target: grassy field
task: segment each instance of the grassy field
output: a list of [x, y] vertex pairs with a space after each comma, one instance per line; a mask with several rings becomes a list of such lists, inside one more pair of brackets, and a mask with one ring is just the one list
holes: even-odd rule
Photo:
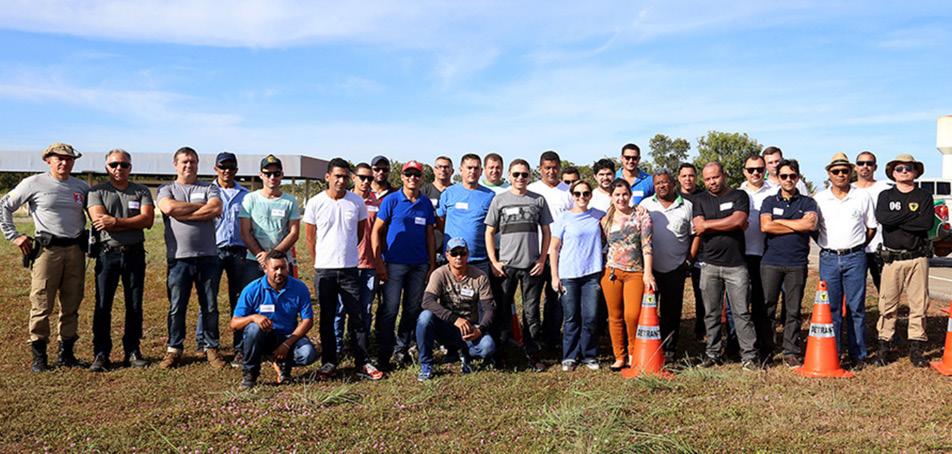
[[[441, 375], [428, 384], [417, 383], [415, 367], [400, 371], [377, 383], [355, 382], [346, 374], [335, 380], [275, 386], [269, 369], [262, 376], [264, 385], [251, 392], [238, 391], [239, 370], [213, 370], [190, 349], [188, 365], [168, 372], [153, 366], [143, 370], [119, 369], [98, 375], [81, 368], [30, 374], [27, 330], [29, 275], [19, 264], [19, 254], [9, 242], [0, 249], [0, 261], [9, 265], [0, 282], [0, 300], [3, 304], [0, 337], [0, 452], [47, 451], [155, 452], [368, 451], [401, 452], [493, 451], [648, 452], [729, 451], [952, 451], [952, 380], [927, 369], [914, 369], [905, 358], [885, 368], [868, 368], [850, 380], [812, 380], [799, 377], [783, 366], [760, 372], [743, 372], [736, 362], [712, 369], [683, 368], [673, 380], [646, 379], [624, 380], [607, 370], [563, 373], [554, 365], [545, 373], [506, 370], [460, 375], [455, 366], [440, 366]], [[147, 236], [148, 263], [143, 351], [155, 363], [163, 355], [166, 332], [165, 258], [160, 223]], [[91, 326], [94, 288], [90, 261], [85, 298], [81, 309], [79, 357], [91, 361]], [[939, 356], [947, 319], [940, 309], [949, 303], [933, 301], [928, 322], [930, 359]], [[121, 360], [121, 296], [113, 313], [114, 360]], [[690, 332], [693, 304], [684, 304], [687, 313], [681, 336], [691, 353], [700, 351]], [[876, 299], [869, 298], [867, 338], [873, 343]], [[227, 343], [227, 301], [221, 299], [222, 342]], [[197, 304], [192, 298], [187, 346], [194, 346], [192, 328]], [[816, 276], [810, 276], [808, 289], [816, 288]]]

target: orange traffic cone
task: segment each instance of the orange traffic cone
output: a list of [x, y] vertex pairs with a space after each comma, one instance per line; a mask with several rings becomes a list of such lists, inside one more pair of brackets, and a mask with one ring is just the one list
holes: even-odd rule
[[[297, 264], [296, 255], [296, 247], [292, 245], [291, 253], [290, 253], [292, 260], [295, 264]], [[295, 278], [299, 278], [298, 272], [299, 266], [294, 266], [292, 272], [292, 276]]]
[[657, 314], [657, 303], [653, 291], [647, 289], [644, 294], [636, 335], [636, 339], [633, 347], [634, 351], [629, 368], [623, 370], [621, 374], [624, 378], [633, 378], [643, 375], [656, 375], [667, 378], [673, 375], [663, 370], [664, 358], [660, 333], [659, 318]]
[[800, 375], [807, 377], [826, 377], [849, 378], [855, 375], [841, 368], [838, 355], [829, 299], [826, 282], [821, 280], [818, 284], [807, 345], [804, 365], [794, 370]]
[[943, 357], [941, 361], [935, 361], [930, 363], [931, 367], [933, 368], [943, 375], [948, 376], [952, 376], [952, 304], [950, 304], [949, 311], [949, 318], [947, 326], [947, 334], [944, 349]]

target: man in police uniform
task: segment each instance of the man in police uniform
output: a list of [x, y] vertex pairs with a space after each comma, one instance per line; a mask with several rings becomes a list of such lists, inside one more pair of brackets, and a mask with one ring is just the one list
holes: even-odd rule
[[931, 254], [931, 243], [928, 238], [928, 233], [934, 222], [932, 194], [915, 186], [915, 179], [923, 174], [924, 165], [909, 154], [900, 154], [886, 165], [886, 176], [896, 182], [896, 186], [880, 193], [874, 214], [883, 228], [883, 242], [880, 249], [884, 264], [882, 272], [879, 304], [880, 316], [877, 323], [879, 346], [878, 363], [883, 366], [889, 362], [888, 353], [892, 347], [900, 295], [905, 294], [909, 305], [908, 335], [910, 360], [915, 367], [926, 367], [929, 363], [921, 356], [927, 337], [925, 329], [926, 312], [928, 305], [928, 258]]
[[[87, 184], [70, 176], [76, 159], [82, 156], [70, 144], [54, 143], [44, 150], [42, 157], [49, 166], [50, 172], [32, 176], [23, 180], [0, 201], [0, 227], [6, 239], [12, 241], [25, 257], [24, 265], [33, 259], [30, 296], [31, 308], [29, 328], [34, 373], [48, 370], [46, 349], [50, 334], [49, 319], [57, 293], [60, 301], [60, 314], [58, 327], [60, 346], [57, 364], [72, 368], [79, 365], [72, 350], [77, 339], [78, 311], [84, 293], [85, 202], [89, 188]], [[13, 217], [14, 212], [26, 203], [35, 226], [37, 244], [17, 230]]]
[[142, 336], [144, 279], [146, 268], [143, 230], [152, 227], [154, 219], [154, 204], [150, 191], [147, 187], [128, 181], [131, 170], [131, 155], [123, 149], [114, 149], [107, 153], [105, 169], [109, 180], [90, 189], [87, 205], [92, 224], [100, 233], [101, 251], [96, 258], [95, 273], [96, 297], [93, 321], [93, 338], [94, 360], [89, 370], [96, 372], [106, 371], [110, 364], [109, 357], [112, 346], [111, 331], [111, 317], [113, 302], [120, 279], [123, 284], [125, 308], [125, 323], [123, 341], [125, 366], [144, 367], [147, 363], [140, 351], [140, 340]]

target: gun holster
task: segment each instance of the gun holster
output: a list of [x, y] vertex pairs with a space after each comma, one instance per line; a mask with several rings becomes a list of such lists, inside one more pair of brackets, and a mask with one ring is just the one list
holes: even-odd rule
[[[22, 257], [22, 266], [26, 268], [30, 269], [40, 253], [42, 245], [40, 239], [43, 234], [38, 234], [36, 238], [28, 237], [28, 241], [30, 242], [30, 253]], [[45, 238], [48, 242], [49, 237]]]

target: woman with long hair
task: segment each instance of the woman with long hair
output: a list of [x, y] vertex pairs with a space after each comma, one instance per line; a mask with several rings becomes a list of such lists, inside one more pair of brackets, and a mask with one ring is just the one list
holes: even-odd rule
[[636, 335], [643, 294], [646, 288], [654, 291], [655, 281], [652, 271], [651, 222], [647, 209], [630, 206], [631, 194], [630, 185], [623, 179], [616, 179], [611, 186], [611, 205], [600, 223], [608, 245], [605, 268], [601, 281], [608, 311], [608, 324], [615, 360], [610, 367], [615, 372], [630, 364]]

